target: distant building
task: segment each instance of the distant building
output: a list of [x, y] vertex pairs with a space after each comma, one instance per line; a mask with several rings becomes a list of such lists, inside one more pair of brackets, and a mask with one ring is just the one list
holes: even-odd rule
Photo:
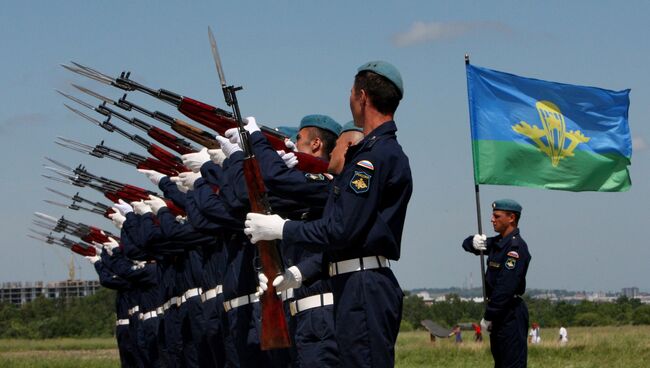
[[639, 289], [636, 287], [631, 287], [627, 288], [623, 288], [621, 294], [626, 297], [630, 299], [633, 299], [638, 297], [639, 295]]
[[52, 282], [45, 283], [41, 281], [37, 282], [3, 282], [0, 291], [0, 303], [10, 303], [20, 305], [30, 302], [41, 295], [46, 298], [50, 299], [61, 298], [65, 299], [76, 298], [92, 295], [100, 288], [99, 281], [95, 280], [84, 281], [82, 280], [66, 280], [68, 281]]

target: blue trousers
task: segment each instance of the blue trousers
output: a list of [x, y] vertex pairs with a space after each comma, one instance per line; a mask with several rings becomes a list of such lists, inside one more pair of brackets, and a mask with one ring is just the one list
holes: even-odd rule
[[505, 318], [500, 321], [493, 321], [490, 336], [491, 350], [495, 363], [495, 368], [514, 368], [527, 367], [527, 335], [529, 319], [528, 309], [524, 301], [518, 298], [514, 298], [512, 304], [511, 309], [507, 312]]
[[333, 305], [330, 305], [306, 310], [297, 314], [293, 317], [295, 326], [294, 343], [296, 351], [296, 355], [293, 367], [303, 367], [307, 368], [322, 367], [337, 367], [340, 365], [339, 354], [334, 332], [334, 310]]
[[140, 360], [137, 351], [136, 340], [131, 338], [128, 325], [120, 325], [116, 327], [115, 334], [118, 346], [121, 365], [121, 367], [129, 368], [142, 367], [144, 366]]
[[205, 325], [205, 334], [204, 336], [210, 357], [211, 361], [213, 367], [224, 367], [226, 363], [226, 351], [223, 333], [222, 322], [222, 317], [225, 313], [223, 306], [223, 294], [220, 294], [214, 298], [207, 300], [203, 303], [203, 309]]
[[340, 354], [341, 366], [346, 367], [394, 367], [394, 348], [402, 316], [402, 309], [403, 293], [390, 268], [382, 268], [356, 272], [352, 272], [332, 277], [331, 281], [335, 304], [334, 313], [335, 334]]

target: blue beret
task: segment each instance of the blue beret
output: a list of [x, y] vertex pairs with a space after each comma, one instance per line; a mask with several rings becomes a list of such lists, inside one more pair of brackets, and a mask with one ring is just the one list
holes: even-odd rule
[[357, 72], [366, 71], [370, 71], [380, 75], [386, 78], [394, 84], [398, 89], [403, 97], [404, 90], [402, 78], [400, 73], [396, 67], [389, 63], [384, 61], [372, 61], [364, 64], [357, 69]]
[[299, 129], [307, 127], [316, 127], [322, 129], [327, 130], [333, 133], [337, 136], [340, 134], [341, 128], [340, 124], [330, 117], [325, 115], [313, 114], [315, 115], [308, 115], [302, 118]]
[[347, 131], [356, 131], [363, 132], [363, 129], [359, 127], [357, 127], [354, 123], [354, 121], [350, 121], [343, 125], [341, 132], [341, 134]]
[[519, 203], [514, 200], [510, 199], [499, 199], [501, 200], [493, 201], [492, 206], [493, 210], [498, 210], [514, 212], [521, 213], [522, 211], [522, 207]]
[[297, 135], [299, 129], [297, 127], [285, 126], [278, 126], [275, 130], [286, 136], [290, 138], [296, 135]]

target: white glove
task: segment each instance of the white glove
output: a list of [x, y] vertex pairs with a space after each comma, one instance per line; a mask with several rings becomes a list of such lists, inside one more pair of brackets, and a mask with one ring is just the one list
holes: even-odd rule
[[277, 291], [281, 292], [293, 288], [299, 288], [302, 284], [302, 275], [299, 269], [295, 266], [291, 266], [286, 270], [283, 275], [278, 276], [274, 279], [273, 284]]
[[226, 158], [228, 158], [234, 153], [242, 150], [240, 146], [237, 144], [233, 143], [228, 139], [218, 135], [215, 138], [218, 142]]
[[194, 172], [199, 172], [202, 165], [211, 159], [207, 148], [203, 147], [200, 151], [193, 153], [185, 154], [181, 156], [182, 161], [185, 166]]
[[91, 264], [94, 264], [100, 260], [100, 257], [98, 256], [84, 256], [87, 260], [91, 262]]
[[180, 173], [177, 177], [169, 178], [178, 185], [179, 183], [190, 190], [194, 189], [194, 184], [197, 179], [202, 177], [200, 172], [196, 173], [192, 172], [182, 172], [184, 173]]
[[254, 213], [248, 213], [246, 217], [244, 233], [249, 236], [250, 240], [254, 244], [261, 240], [269, 240], [282, 239], [284, 223], [289, 220], [282, 219], [279, 215], [266, 215]]
[[174, 182], [179, 190], [180, 191], [183, 193], [187, 193], [190, 188], [186, 187], [181, 183], [179, 178], [177, 177], [173, 177], [169, 179], [176, 178], [176, 180], [172, 180], [172, 182]]
[[149, 200], [144, 201], [144, 203], [150, 206], [152, 211], [155, 215], [157, 215], [159, 210], [164, 207], [168, 207], [165, 201], [158, 197], [157, 196], [149, 195]]
[[297, 148], [294, 142], [289, 139], [285, 139], [285, 145], [290, 151], [297, 152]]
[[138, 169], [138, 171], [146, 175], [149, 180], [157, 187], [162, 178], [166, 177], [168, 175], [165, 175], [154, 170]]
[[152, 210], [150, 206], [146, 204], [142, 200], [140, 201], [135, 201], [130, 204], [133, 208], [134, 212], [138, 215], [142, 215], [147, 213], [152, 212]]
[[245, 130], [249, 132], [249, 134], [253, 134], [255, 132], [260, 131], [260, 129], [256, 121], [255, 117], [248, 117], [244, 119], [243, 120]]
[[207, 151], [210, 156], [210, 159], [216, 164], [220, 166], [224, 165], [223, 164], [223, 162], [226, 158], [226, 156], [224, 153], [222, 149], [211, 149]]
[[280, 150], [278, 151], [277, 152], [280, 157], [281, 157], [285, 164], [288, 168], [292, 168], [296, 166], [298, 163], [298, 159], [294, 153], [290, 152], [286, 153], [285, 151]]
[[239, 133], [239, 129], [237, 128], [230, 128], [224, 132], [224, 137], [228, 139], [231, 143], [236, 144], [241, 147], [241, 137]]
[[258, 294], [261, 294], [265, 292], [268, 288], [268, 279], [262, 272], [258, 273], [259, 286], [258, 287]]
[[104, 249], [112, 251], [114, 249], [119, 247], [119, 242], [117, 242], [114, 238], [110, 237], [108, 237], [108, 241], [101, 244], [104, 246]]
[[98, 243], [93, 241], [92, 244], [95, 249], [96, 255], [96, 256], [100, 257], [103, 250], [103, 248], [102, 244]]
[[118, 210], [118, 211], [121, 215], [126, 216], [127, 213], [133, 212], [133, 207], [126, 202], [121, 199], [119, 199], [118, 203], [115, 203], [113, 207]]
[[117, 229], [121, 229], [125, 220], [126, 220], [126, 217], [120, 213], [120, 212], [116, 207], [112, 207], [112, 210], [115, 212], [108, 215], [114, 225]]
[[486, 243], [487, 237], [485, 234], [475, 234], [472, 241], [474, 249], [478, 250], [479, 251], [486, 251], [487, 249]]
[[481, 329], [481, 330], [486, 332], [489, 333], [491, 332], [492, 325], [492, 321], [488, 321], [483, 318], [482, 319], [480, 323]]

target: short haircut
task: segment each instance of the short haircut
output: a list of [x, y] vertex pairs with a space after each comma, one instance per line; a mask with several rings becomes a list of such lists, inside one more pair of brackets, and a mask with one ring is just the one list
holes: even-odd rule
[[334, 133], [328, 130], [313, 126], [309, 126], [307, 130], [309, 133], [309, 137], [307, 137], [311, 142], [314, 138], [318, 138], [322, 141], [323, 145], [323, 149], [328, 159], [337, 142], [338, 136]]
[[391, 115], [396, 111], [402, 96], [397, 86], [388, 79], [371, 71], [366, 70], [358, 72], [355, 78], [354, 87], [357, 93], [362, 89], [365, 90], [375, 108], [382, 114]]

